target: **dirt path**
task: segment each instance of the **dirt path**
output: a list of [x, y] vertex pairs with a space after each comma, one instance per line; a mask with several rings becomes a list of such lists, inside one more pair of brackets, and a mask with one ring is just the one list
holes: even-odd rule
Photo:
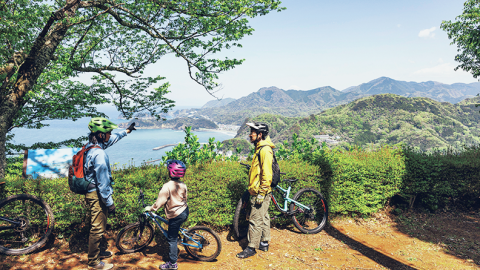
[[[246, 244], [245, 240], [237, 242], [229, 232], [222, 232], [221, 236], [223, 248], [221, 253], [215, 262], [197, 262], [188, 257], [184, 249], [180, 246], [179, 269], [480, 269], [480, 215], [476, 213], [458, 215], [448, 214], [429, 215], [423, 214], [410, 214], [392, 218], [381, 214], [369, 220], [336, 219], [326, 230], [314, 235], [300, 234], [293, 226], [285, 229], [272, 229], [272, 240], [269, 252], [259, 252], [255, 256], [242, 260], [236, 258], [235, 254], [241, 251]], [[20, 256], [0, 256], [1, 264], [0, 269], [86, 269], [86, 238], [82, 234], [67, 241], [58, 239], [39, 252], [33, 254]], [[156, 269], [169, 256], [164, 237], [156, 234], [154, 242], [142, 252], [131, 254], [117, 254], [105, 260], [116, 264], [115, 269]], [[108, 235], [109, 250], [117, 253], [112, 234]]]

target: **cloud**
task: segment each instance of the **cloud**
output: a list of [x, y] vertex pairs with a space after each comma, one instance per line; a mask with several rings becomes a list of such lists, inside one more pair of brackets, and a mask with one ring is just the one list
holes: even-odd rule
[[430, 75], [437, 74], [437, 75], [442, 74], [446, 74], [454, 72], [454, 70], [455, 66], [449, 63], [443, 63], [433, 67], [420, 69], [420, 70], [415, 71], [414, 74]]
[[433, 28], [421, 30], [418, 35], [419, 37], [424, 38], [433, 38], [435, 35], [436, 34], [432, 32], [436, 30], [436, 27], [431, 27]]

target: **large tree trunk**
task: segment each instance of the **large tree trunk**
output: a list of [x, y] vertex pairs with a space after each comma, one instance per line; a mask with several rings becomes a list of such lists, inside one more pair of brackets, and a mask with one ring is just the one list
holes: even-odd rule
[[[74, 16], [75, 12], [81, 0], [69, 0], [65, 7], [52, 14], [52, 15], [37, 38], [24, 62], [19, 66], [17, 79], [11, 87], [2, 87], [2, 92], [0, 96], [0, 179], [5, 178], [6, 162], [6, 134], [11, 127], [18, 112], [22, 109], [25, 104], [25, 96], [33, 87], [49, 62], [54, 58], [54, 54], [58, 46], [65, 36], [68, 29], [67, 23], [61, 19]], [[4, 80], [3, 84], [8, 83]]]

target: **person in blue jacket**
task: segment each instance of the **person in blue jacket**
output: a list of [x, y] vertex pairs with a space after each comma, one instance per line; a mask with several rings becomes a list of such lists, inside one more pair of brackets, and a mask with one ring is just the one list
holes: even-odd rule
[[106, 227], [108, 214], [115, 215], [115, 204], [113, 198], [113, 181], [108, 156], [104, 150], [116, 143], [136, 128], [134, 122], [124, 131], [115, 134], [111, 134], [112, 130], [118, 127], [118, 126], [106, 118], [99, 117], [92, 118], [88, 125], [90, 131], [89, 138], [89, 142], [85, 148], [95, 145], [100, 148], [92, 148], [86, 153], [84, 167], [85, 177], [90, 183], [88, 187], [88, 192], [85, 196], [86, 203], [90, 214], [90, 221], [91, 227], [89, 236], [88, 259], [88, 264], [89, 268], [98, 269], [111, 269], [114, 265], [101, 261], [101, 259], [112, 256], [112, 252], [100, 250], [100, 242], [102, 237], [106, 230]]

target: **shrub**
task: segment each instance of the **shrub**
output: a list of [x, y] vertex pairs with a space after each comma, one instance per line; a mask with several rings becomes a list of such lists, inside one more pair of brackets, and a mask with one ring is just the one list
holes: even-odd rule
[[[243, 167], [238, 162], [230, 161], [213, 161], [189, 166], [184, 180], [188, 188], [188, 203], [190, 210], [190, 215], [185, 225], [186, 227], [198, 224], [207, 224], [217, 228], [229, 226], [232, 222], [237, 202], [247, 187], [247, 174]], [[148, 206], [154, 203], [163, 184], [170, 180], [165, 166], [145, 164], [139, 167], [129, 167], [111, 172], [114, 180], [114, 201], [116, 205], [116, 216], [108, 218], [113, 229], [118, 229], [129, 223], [135, 222], [143, 209], [137, 201], [140, 188], [145, 192], [145, 202]], [[66, 178], [46, 179], [35, 180], [31, 179], [25, 179], [17, 176], [9, 178], [5, 187], [7, 196], [22, 193], [28, 193], [42, 198], [51, 206], [55, 216], [57, 230], [64, 231], [72, 224], [85, 223], [87, 216], [86, 206], [84, 200], [84, 195], [78, 195], [70, 192]], [[319, 175], [317, 167], [302, 161], [291, 161], [285, 160], [280, 162], [281, 170], [288, 174], [284, 177], [300, 179], [293, 186], [294, 193], [302, 187], [311, 186], [319, 188]], [[163, 210], [159, 210], [160, 214], [163, 215]]]
[[405, 167], [404, 156], [401, 148], [385, 146], [375, 151], [368, 151], [358, 147], [354, 147], [348, 151], [337, 148], [331, 150], [327, 148], [317, 151], [313, 153], [313, 163], [319, 166], [323, 174], [325, 180], [322, 184], [323, 189], [326, 193], [328, 201], [330, 205], [330, 212], [344, 214], [353, 214], [368, 215], [375, 212], [384, 207], [388, 200], [400, 191], [402, 187], [402, 180], [405, 173]]

